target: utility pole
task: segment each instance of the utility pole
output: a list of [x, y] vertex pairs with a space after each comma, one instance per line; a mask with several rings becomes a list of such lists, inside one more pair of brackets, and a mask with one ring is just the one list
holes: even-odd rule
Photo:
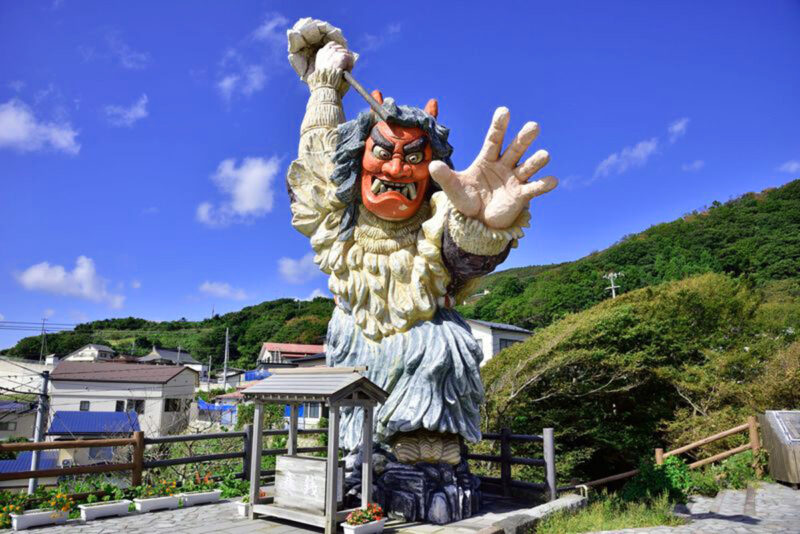
[[225, 347], [224, 359], [223, 372], [223, 385], [224, 391], [227, 391], [227, 379], [228, 369], [229, 347], [229, 330], [230, 329], [226, 328]]
[[177, 354], [177, 365], [180, 365], [181, 363], [181, 347], [179, 344]]
[[623, 277], [625, 273], [617, 272], [611, 272], [603, 276], [603, 278], [609, 280], [610, 286], [604, 289], [612, 291], [612, 298], [616, 298], [616, 290], [620, 288], [620, 286], [616, 285], [615, 280], [619, 277]]
[[45, 326], [46, 318], [42, 318], [41, 336], [40, 357], [39, 364], [42, 365], [43, 361], [47, 347], [46, 332]]
[[[34, 442], [41, 442], [45, 431], [45, 427], [48, 413], [48, 399], [49, 371], [46, 370], [41, 373], [42, 381], [35, 424]], [[39, 469], [40, 450], [32, 450], [31, 466], [31, 470], [35, 471]], [[28, 483], [28, 494], [33, 494], [37, 487], [38, 479], [32, 476]]]
[[207, 390], [210, 391], [211, 387], [211, 373], [212, 361], [212, 357], [213, 356], [209, 355], [207, 374], [206, 379], [207, 377]]

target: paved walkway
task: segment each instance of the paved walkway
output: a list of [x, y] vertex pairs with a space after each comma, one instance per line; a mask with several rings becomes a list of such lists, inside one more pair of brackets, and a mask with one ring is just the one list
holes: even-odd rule
[[[800, 492], [777, 484], [761, 484], [758, 488], [745, 491], [723, 491], [715, 498], [694, 497], [689, 505], [686, 516], [691, 522], [681, 527], [656, 527], [610, 531], [604, 534], [668, 534], [735, 533], [739, 534], [788, 533], [800, 534]], [[209, 533], [232, 534], [320, 534], [323, 530], [282, 521], [261, 519], [254, 522], [238, 516], [236, 502], [225, 501], [215, 504], [142, 514], [132, 514], [126, 517], [112, 518], [85, 523], [75, 520], [68, 521], [68, 525], [33, 529], [29, 531], [38, 534], [194, 534]], [[501, 521], [504, 527], [511, 527], [515, 519], [531, 511], [500, 499], [488, 502], [486, 512], [480, 516], [444, 526], [428, 525], [395, 521], [387, 525], [387, 534], [474, 534]]]
[[679, 527], [654, 527], [608, 531], [603, 534], [693, 534], [704, 533], [769, 534], [778, 533], [783, 534], [800, 533], [800, 492], [778, 484], [762, 483], [757, 487], [739, 491], [723, 490], [715, 498], [699, 497], [692, 497], [684, 516], [691, 522]]

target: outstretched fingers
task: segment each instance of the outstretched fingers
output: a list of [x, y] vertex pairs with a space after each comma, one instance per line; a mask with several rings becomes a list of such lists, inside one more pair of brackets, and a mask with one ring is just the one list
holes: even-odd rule
[[440, 160], [434, 160], [429, 165], [429, 172], [431, 176], [441, 187], [454, 206], [463, 214], [469, 216], [475, 216], [480, 206], [475, 201], [464, 186], [458, 174]]
[[546, 193], [557, 187], [558, 181], [555, 177], [549, 176], [533, 182], [522, 184], [522, 195], [528, 200]]
[[550, 158], [549, 153], [545, 150], [538, 150], [521, 165], [515, 169], [515, 175], [519, 181], [524, 182], [540, 170], [549, 162]]
[[509, 146], [503, 154], [501, 158], [501, 163], [510, 168], [514, 167], [537, 136], [539, 132], [539, 127], [537, 123], [531, 121], [526, 123], [515, 137]]
[[502, 146], [505, 132], [509, 123], [510, 115], [508, 108], [504, 107], [498, 107], [495, 111], [481, 151], [478, 158], [493, 162], [498, 159]]

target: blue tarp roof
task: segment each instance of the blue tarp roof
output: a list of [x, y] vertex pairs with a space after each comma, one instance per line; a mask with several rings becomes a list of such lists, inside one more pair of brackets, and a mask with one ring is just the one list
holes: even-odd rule
[[272, 374], [266, 370], [252, 370], [248, 371], [245, 371], [245, 381], [249, 381], [260, 380], [268, 377]]
[[19, 412], [31, 409], [31, 404], [12, 401], [0, 401], [0, 412]]
[[[31, 461], [32, 451], [22, 451], [17, 454], [16, 459], [6, 460], [0, 460], [0, 473], [8, 473], [25, 471], [29, 471], [31, 466]], [[41, 451], [39, 458], [39, 469], [49, 469], [58, 467], [58, 451]]]
[[198, 399], [198, 409], [205, 411], [236, 411], [236, 405], [214, 404], [206, 402], [201, 399]]
[[94, 435], [117, 434], [128, 434], [140, 430], [140, 428], [136, 411], [122, 412], [62, 411], [56, 411], [47, 434], [52, 435]]

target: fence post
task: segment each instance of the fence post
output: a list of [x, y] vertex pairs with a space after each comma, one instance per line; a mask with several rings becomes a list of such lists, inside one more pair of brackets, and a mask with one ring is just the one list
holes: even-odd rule
[[555, 500], [557, 496], [555, 461], [554, 430], [553, 428], [543, 428], [543, 441], [544, 457], [546, 465], [546, 481], [548, 492], [549, 501]]
[[758, 461], [758, 456], [760, 449], [760, 440], [758, 430], [758, 424], [755, 416], [749, 416], [748, 421], [750, 444], [753, 457], [753, 466], [758, 477], [762, 476], [761, 467]]
[[144, 451], [145, 447], [144, 440], [144, 433], [141, 431], [137, 431], [133, 433], [134, 444], [133, 451], [133, 455], [132, 484], [134, 486], [140, 486], [142, 483], [142, 476], [144, 460]]
[[656, 465], [663, 465], [664, 461], [664, 452], [663, 448], [656, 448], [655, 451], [655, 461]]
[[512, 493], [511, 480], [511, 443], [510, 436], [512, 431], [508, 428], [502, 428], [501, 433], [500, 445], [501, 467], [501, 482], [503, 489], [504, 496], [511, 497]]
[[245, 427], [244, 446], [243, 450], [244, 454], [242, 468], [242, 476], [243, 480], [250, 480], [250, 470], [252, 446], [252, 441], [253, 425], [249, 424]]

